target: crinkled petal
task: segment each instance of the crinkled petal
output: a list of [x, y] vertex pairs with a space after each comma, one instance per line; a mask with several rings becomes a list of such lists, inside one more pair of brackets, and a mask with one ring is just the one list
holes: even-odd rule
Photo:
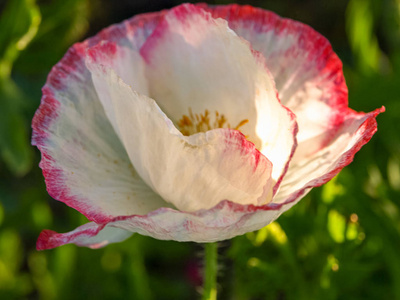
[[88, 49], [87, 54], [93, 62], [99, 63], [113, 69], [118, 76], [126, 83], [132, 87], [137, 92], [145, 95], [149, 95], [148, 87], [148, 83], [145, 76], [145, 64], [139, 52], [131, 50], [130, 48], [121, 46], [114, 42], [102, 41], [100, 43]]
[[264, 55], [268, 67], [274, 78], [279, 95], [283, 105], [287, 106], [296, 116], [299, 128], [297, 139], [298, 143], [296, 159], [300, 159], [311, 155], [326, 145], [326, 139], [335, 135], [334, 128], [330, 124], [338, 121], [338, 112], [347, 107], [347, 89], [342, 71], [342, 63], [333, 50], [328, 40], [310, 27], [297, 21], [282, 18], [272, 12], [249, 6], [232, 5], [208, 7], [203, 4], [199, 6], [211, 12], [213, 16], [226, 19], [230, 27], [240, 36], [249, 41], [253, 48]]
[[41, 165], [49, 194], [54, 198], [65, 203], [81, 212], [90, 220], [98, 222], [104, 222], [115, 216], [135, 214], [145, 214], [160, 207], [169, 206], [166, 202], [149, 188], [138, 175], [132, 166], [125, 150], [107, 118], [93, 86], [90, 74], [86, 68], [84, 61], [86, 48], [85, 44], [76, 44], [52, 70], [43, 91], [42, 101], [32, 123], [33, 133], [32, 143], [38, 147], [42, 153]]
[[295, 147], [295, 137], [297, 126], [294, 116], [280, 104], [275, 88], [273, 79], [270, 75], [261, 54], [252, 50], [247, 42], [237, 36], [227, 25], [225, 20], [212, 18], [210, 14], [195, 6], [186, 4], [176, 7], [167, 12], [152, 34], [146, 41], [140, 51], [147, 63], [146, 73], [148, 77], [151, 96], [171, 119], [176, 122], [191, 108], [194, 113], [203, 113], [206, 109], [212, 113], [216, 111], [225, 115], [230, 125], [234, 127], [246, 118], [249, 122], [240, 129], [273, 164], [273, 177], [275, 181], [281, 176]]
[[365, 144], [369, 141], [378, 128], [375, 119], [378, 114], [384, 111], [384, 107], [367, 114], [348, 111], [346, 115], [344, 111], [345, 120], [337, 130], [336, 135], [332, 138], [332, 142], [319, 151], [313, 154], [311, 158], [292, 162], [288, 171], [282, 182], [280, 189], [273, 200], [274, 203], [290, 202], [300, 200], [310, 188], [322, 185], [330, 180], [339, 173], [342, 168], [351, 163], [356, 152]]
[[[282, 184], [282, 189], [275, 198], [273, 202], [291, 201], [296, 198], [296, 194], [307, 186], [316, 186], [326, 182], [347, 165], [364, 142], [358, 142], [359, 137], [365, 135], [369, 139], [376, 130], [375, 116], [383, 109], [367, 114], [357, 114], [348, 108], [347, 88], [342, 71], [342, 63], [333, 50], [328, 40], [308, 26], [299, 22], [282, 18], [271, 12], [248, 6], [231, 5], [210, 7], [200, 4], [202, 8], [212, 13], [213, 17], [218, 17], [226, 19], [230, 27], [240, 36], [249, 41], [254, 49], [261, 52], [264, 56], [268, 67], [274, 77], [279, 96], [283, 104], [293, 111], [296, 116], [299, 128], [297, 139], [298, 145]], [[367, 131], [363, 128], [365, 123], [372, 124]]]
[[[228, 201], [223, 201], [213, 208], [208, 210], [197, 211], [192, 213], [184, 212], [166, 208], [162, 208], [150, 213], [145, 216], [139, 216], [135, 215], [115, 218], [108, 223], [106, 228], [110, 227], [114, 227], [152, 237], [162, 240], [191, 241], [201, 243], [214, 242], [229, 239], [247, 232], [257, 230], [267, 225], [275, 220], [285, 211], [292, 207], [294, 203], [278, 204], [270, 204], [262, 206], [258, 206], [249, 205], [245, 206]], [[96, 246], [108, 243], [107, 236], [102, 240], [98, 233], [105, 225], [99, 226], [89, 223], [90, 229], [88, 230], [82, 226], [69, 233], [59, 234], [52, 231], [44, 231], [41, 235], [37, 247], [42, 250], [57, 247], [69, 243], [74, 243], [78, 245], [91, 245], [91, 240], [96, 239]]]
[[250, 122], [241, 128], [243, 133], [249, 136], [249, 139], [259, 146], [260, 142], [254, 132], [256, 121], [256, 109], [255, 104], [256, 94], [257, 84], [266, 89], [272, 90], [273, 98], [277, 98], [274, 94], [273, 82], [260, 82], [261, 73], [266, 73], [257, 64], [248, 45], [243, 42], [234, 32], [230, 30], [224, 20], [215, 20], [209, 14], [194, 6], [189, 4], [176, 7], [167, 12], [152, 34], [145, 42], [140, 51], [147, 64], [146, 73], [149, 83], [151, 98], [155, 99], [160, 107], [175, 123], [189, 112], [189, 108], [195, 113], [201, 114], [207, 109], [213, 115], [215, 111], [225, 115], [230, 125], [234, 127], [246, 118]]
[[66, 244], [73, 243], [79, 246], [92, 248], [95, 249], [103, 247], [109, 244], [123, 241], [131, 236], [133, 232], [118, 228], [109, 226], [101, 225], [92, 222], [83, 225], [68, 233], [60, 234], [50, 230], [45, 230], [41, 232], [36, 245], [37, 250], [41, 250], [54, 248]]
[[221, 201], [226, 199], [243, 204], [261, 204], [266, 203], [270, 200], [272, 181], [270, 177], [272, 166], [268, 159], [257, 150], [239, 131], [228, 129], [218, 129], [186, 137], [181, 134], [153, 100], [134, 91], [117, 76], [113, 70], [101, 65], [97, 64], [88, 57], [87, 65], [91, 71], [93, 81], [100, 99], [105, 108], [110, 107], [106, 112], [127, 151], [133, 165], [143, 179], [156, 193], [179, 209], [186, 211], [194, 211], [200, 209], [211, 208]]
[[167, 11], [168, 10], [163, 10], [163, 11], [140, 14], [135, 16], [120, 23], [112, 25], [102, 30], [96, 35], [85, 41], [90, 48], [104, 41], [115, 43], [121, 46], [130, 48], [134, 51], [138, 51], [157, 26]]

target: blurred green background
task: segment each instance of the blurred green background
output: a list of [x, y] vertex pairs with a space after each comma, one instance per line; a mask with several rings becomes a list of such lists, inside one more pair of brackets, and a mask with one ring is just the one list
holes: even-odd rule
[[[349, 104], [355, 110], [370, 111], [385, 104], [387, 111], [378, 118], [378, 134], [355, 156], [355, 161], [324, 187], [315, 189], [297, 205], [268, 227], [220, 244], [219, 299], [328, 299], [400, 299], [400, 54], [400, 0], [368, 0], [276, 1], [254, 0], [236, 2], [261, 7], [308, 24], [327, 37], [342, 60], [349, 89]], [[140, 13], [173, 7], [182, 1], [96, 0], [0, 0], [0, 299], [196, 299], [200, 294], [202, 245], [161, 241], [137, 235], [125, 242], [94, 250], [69, 245], [39, 253], [35, 248], [35, 241], [43, 228], [66, 232], [87, 221], [82, 215], [48, 196], [39, 166], [40, 153], [30, 145], [30, 123], [41, 98], [41, 89], [50, 70], [72, 44], [94, 34], [104, 27]], [[229, 1], [206, 1], [212, 4], [227, 4]]]

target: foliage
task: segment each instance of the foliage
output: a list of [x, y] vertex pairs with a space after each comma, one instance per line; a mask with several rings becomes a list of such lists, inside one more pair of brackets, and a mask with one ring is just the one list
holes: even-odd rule
[[[350, 94], [350, 106], [356, 110], [368, 111], [385, 104], [387, 112], [378, 118], [379, 130], [370, 143], [356, 155], [354, 163], [344, 169], [339, 176], [321, 188], [315, 189], [297, 205], [268, 227], [222, 243], [220, 248], [219, 299], [289, 299], [400, 299], [400, 223], [399, 219], [400, 196], [400, 0], [394, 0], [308, 1], [259, 1], [253, 0], [246, 3], [275, 11], [281, 15], [297, 19], [307, 23], [326, 35], [343, 61]], [[29, 127], [34, 111], [39, 106], [40, 90], [51, 67], [58, 61], [73, 42], [83, 39], [88, 29], [94, 34], [106, 20], [118, 20], [145, 10], [145, 1], [120, 1], [120, 6], [115, 8], [106, 1], [54, 0], [50, 1], [8, 0], [0, 14], [0, 299], [196, 299], [200, 282], [198, 271], [201, 261], [202, 246], [191, 243], [164, 242], [137, 235], [125, 242], [97, 250], [92, 250], [69, 245], [41, 253], [35, 250], [35, 241], [42, 228], [52, 228], [61, 232], [70, 230], [87, 221], [80, 214], [64, 205], [49, 198], [38, 165], [39, 153], [29, 145]], [[159, 10], [167, 7], [160, 1], [155, 1], [146, 10]], [[179, 4], [178, 1], [168, 1], [168, 7]], [[99, 14], [104, 4], [110, 10]], [[208, 1], [215, 4], [227, 1]], [[101, 15], [101, 20], [90, 18]]]

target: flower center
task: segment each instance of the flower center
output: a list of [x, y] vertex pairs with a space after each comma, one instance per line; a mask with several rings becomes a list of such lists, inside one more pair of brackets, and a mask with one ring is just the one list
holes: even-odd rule
[[179, 129], [183, 135], [188, 136], [196, 133], [203, 132], [218, 128], [231, 128], [237, 130], [241, 127], [248, 123], [248, 119], [245, 119], [239, 122], [235, 127], [231, 127], [231, 126], [227, 121], [226, 117], [222, 114], [215, 110], [215, 115], [212, 122], [211, 120], [211, 116], [207, 108], [203, 114], [193, 114], [191, 108], [189, 108], [189, 115], [183, 115], [181, 119], [178, 121], [177, 125]]

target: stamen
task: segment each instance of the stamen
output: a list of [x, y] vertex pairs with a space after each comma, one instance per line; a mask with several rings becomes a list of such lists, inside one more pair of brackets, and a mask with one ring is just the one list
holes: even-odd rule
[[243, 126], [249, 122], [249, 120], [247, 119], [243, 119], [245, 120], [240, 121], [238, 125], [233, 129], [238, 130], [239, 130], [239, 128]]
[[[177, 124], [182, 134], [188, 136], [196, 133], [203, 132], [218, 128], [231, 128], [230, 124], [227, 121], [226, 117], [222, 114], [217, 111], [215, 111], [214, 121], [211, 124], [210, 117], [210, 112], [206, 109], [203, 114], [194, 114], [191, 108], [189, 108], [189, 115], [183, 115], [181, 119], [179, 120]], [[244, 119], [237, 124], [233, 129], [237, 130], [244, 125], [249, 122], [248, 119]]]

